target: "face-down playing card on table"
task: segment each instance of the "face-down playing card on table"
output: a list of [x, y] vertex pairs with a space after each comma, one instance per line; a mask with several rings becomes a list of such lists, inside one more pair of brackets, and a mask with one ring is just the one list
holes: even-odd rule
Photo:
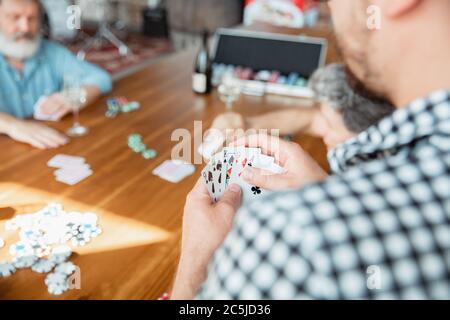
[[237, 184], [242, 188], [244, 201], [250, 200], [259, 197], [268, 193], [267, 191], [255, 186], [248, 184], [242, 177], [243, 171], [249, 166], [261, 169], [274, 174], [279, 174], [283, 172], [283, 168], [276, 164], [274, 158], [266, 155], [261, 154], [261, 149], [255, 148], [235, 147], [237, 148], [225, 148], [214, 156], [210, 162], [205, 168], [202, 173], [212, 199], [216, 202], [219, 201], [228, 186], [232, 184]]

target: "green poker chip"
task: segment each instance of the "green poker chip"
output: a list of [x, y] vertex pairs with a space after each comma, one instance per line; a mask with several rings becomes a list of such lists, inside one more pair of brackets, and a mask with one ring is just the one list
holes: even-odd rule
[[154, 159], [157, 155], [157, 151], [153, 149], [147, 149], [147, 146], [143, 143], [142, 138], [142, 136], [138, 134], [132, 134], [128, 136], [128, 144], [129, 148], [133, 150], [133, 152], [137, 153], [141, 153], [144, 158], [148, 160], [149, 159]]
[[156, 157], [157, 156], [157, 152], [156, 151], [152, 149], [150, 149], [143, 151], [142, 154], [144, 158], [148, 160], [148, 159], [152, 159]]

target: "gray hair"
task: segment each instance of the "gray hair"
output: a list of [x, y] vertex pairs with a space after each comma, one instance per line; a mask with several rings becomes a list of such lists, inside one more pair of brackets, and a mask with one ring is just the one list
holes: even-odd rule
[[317, 101], [325, 103], [335, 110], [342, 114], [345, 126], [351, 131], [355, 133], [359, 133], [376, 124], [382, 119], [390, 114], [395, 110], [394, 106], [386, 101], [371, 95], [361, 88], [353, 87], [350, 85], [345, 66], [341, 64], [331, 64], [317, 70], [311, 77], [308, 84], [314, 93]]

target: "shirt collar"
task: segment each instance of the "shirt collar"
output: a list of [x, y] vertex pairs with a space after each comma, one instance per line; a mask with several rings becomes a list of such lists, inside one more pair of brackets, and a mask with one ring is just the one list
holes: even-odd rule
[[363, 161], [370, 159], [383, 158], [387, 156], [395, 154], [405, 146], [410, 145], [416, 141], [429, 136], [437, 134], [441, 134], [450, 135], [450, 109], [448, 104], [450, 101], [450, 90], [441, 90], [433, 93], [427, 97], [415, 100], [406, 107], [396, 111], [390, 116], [383, 119], [376, 125], [371, 127], [357, 136], [331, 150], [328, 154], [328, 159], [331, 169], [336, 173], [345, 171], [350, 167]]

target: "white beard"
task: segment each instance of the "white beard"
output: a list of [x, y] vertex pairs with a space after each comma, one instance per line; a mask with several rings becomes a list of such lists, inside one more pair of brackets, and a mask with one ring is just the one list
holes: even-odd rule
[[18, 41], [14, 40], [7, 37], [0, 31], [0, 53], [7, 57], [20, 60], [25, 60], [30, 58], [35, 55], [39, 48], [42, 40], [42, 36], [40, 33], [34, 40]]

